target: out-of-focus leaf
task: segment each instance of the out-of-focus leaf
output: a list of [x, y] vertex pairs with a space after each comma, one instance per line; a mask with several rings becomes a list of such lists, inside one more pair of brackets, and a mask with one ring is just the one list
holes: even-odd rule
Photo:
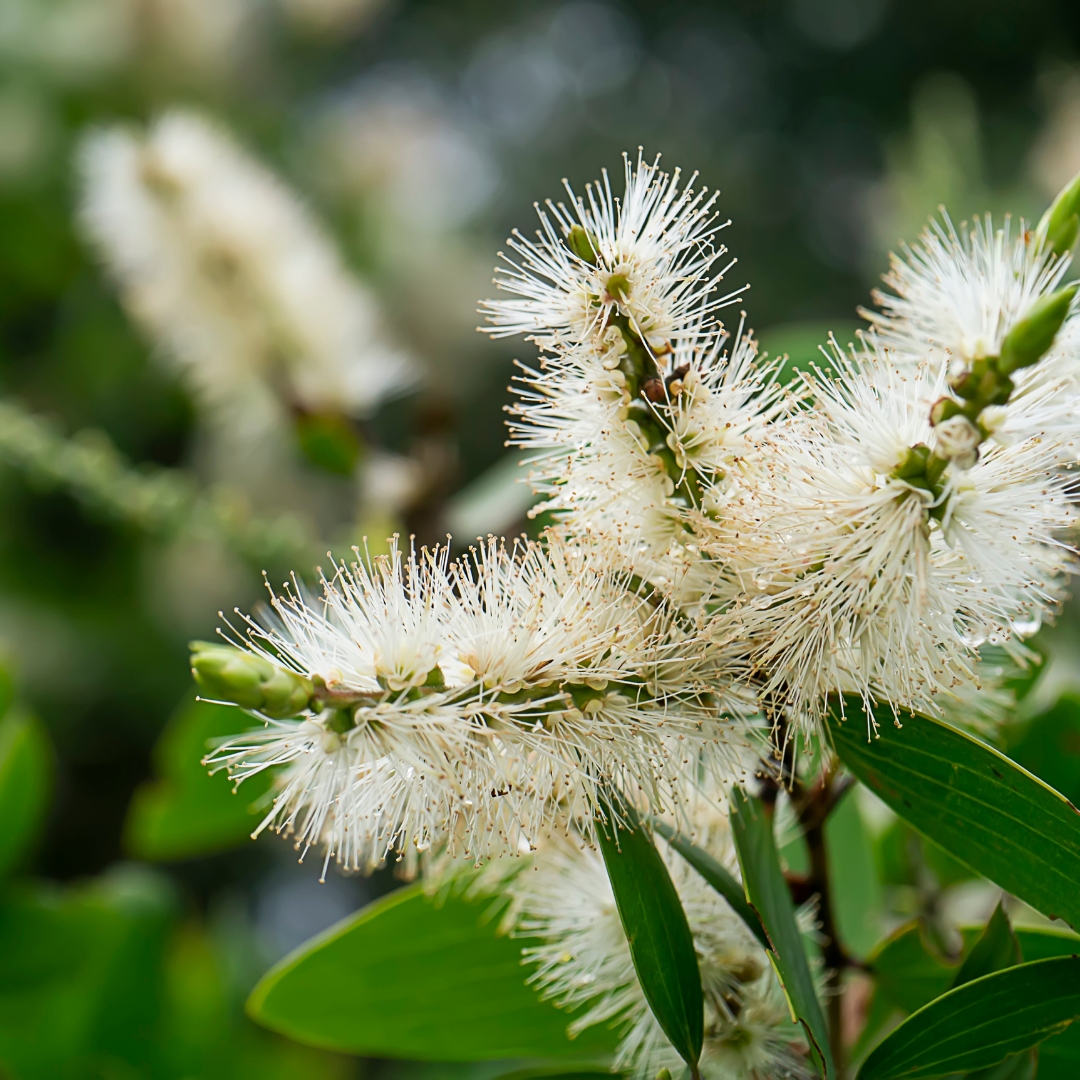
[[938, 721], [920, 716], [909, 718], [900, 730], [893, 726], [891, 714], [880, 716], [880, 737], [867, 741], [867, 720], [859, 698], [845, 698], [847, 720], [841, 724], [834, 710], [830, 724], [836, 750], [844, 764], [894, 811], [960, 861], [1049, 916], [1080, 926], [1080, 813], [1057, 792], [995, 750]]
[[761, 920], [769, 940], [769, 955], [785, 993], [793, 1017], [803, 1024], [816, 1063], [824, 1076], [830, 1080], [836, 1075], [829, 1045], [826, 1023], [817, 998], [802, 939], [795, 920], [795, 912], [789, 889], [780, 867], [774, 838], [772, 818], [760, 800], [748, 796], [736, 785], [731, 794], [731, 826], [748, 901]]
[[256, 722], [237, 708], [197, 701], [189, 697], [168, 723], [155, 748], [154, 759], [160, 779], [142, 784], [134, 793], [125, 824], [125, 846], [132, 855], [151, 861], [178, 859], [224, 850], [247, 841], [261, 817], [259, 806], [273, 782], [268, 772], [252, 777], [235, 790], [223, 772], [210, 776], [201, 762], [212, 740], [237, 733]]
[[300, 947], [268, 972], [252, 992], [247, 1008], [253, 1020], [303, 1043], [357, 1054], [439, 1061], [488, 1060], [502, 1058], [600, 1059], [614, 1051], [617, 1035], [604, 1027], [591, 1027], [571, 1042], [565, 1031], [574, 1014], [558, 1010], [525, 983], [530, 971], [522, 965], [521, 950], [529, 941], [498, 935], [490, 899], [476, 902], [453, 895], [437, 908], [417, 885], [379, 900]]
[[949, 989], [959, 969], [959, 962], [951, 963], [936, 953], [925, 939], [922, 926], [916, 919], [900, 927], [876, 947], [866, 959], [866, 964], [875, 977], [878, 993], [883, 994], [906, 1014], [914, 1012]]
[[1010, 737], [1009, 753], [1011, 758], [1060, 792], [1074, 804], [1080, 802], [1080, 696], [1070, 693], [1061, 696], [1055, 704], [1019, 727], [1018, 731]]
[[926, 1080], [953, 1072], [983, 1069], [1030, 1048], [1060, 1032], [1080, 1016], [1080, 957], [1062, 957], [1022, 964], [974, 980], [944, 994], [910, 1016], [869, 1054], [859, 1071], [857, 1080]]
[[854, 789], [850, 789], [831, 813], [825, 825], [826, 846], [835, 917], [839, 935], [850, 954], [859, 957], [864, 957], [881, 937], [881, 888], [875, 872], [873, 846], [864, 826]]
[[874, 849], [875, 861], [881, 883], [893, 885], [914, 885], [920, 876], [916, 868], [921, 865], [931, 871], [939, 884], [943, 888], [977, 877], [974, 871], [960, 863], [939, 846], [917, 832], [904, 820], [896, 818], [877, 839]]
[[964, 959], [952, 983], [952, 989], [971, 981], [1022, 962], [1019, 945], [1000, 900], [984, 930]]
[[172, 893], [163, 881], [146, 871], [133, 868], [119, 870], [84, 887], [62, 892], [27, 886], [11, 891], [0, 903], [0, 1073], [5, 1067], [22, 1080], [48, 1080], [67, 1075], [100, 1075], [93, 1069], [111, 1061], [123, 1061], [139, 1074], [157, 1066], [164, 944], [174, 909]]
[[599, 1067], [595, 1068], [588, 1068], [569, 1066], [562, 1068], [548, 1066], [544, 1067], [518, 1070], [500, 1075], [496, 1080], [597, 1080], [601, 1077], [612, 1078], [622, 1074], [614, 1074], [608, 1069]]
[[786, 381], [792, 378], [800, 371], [809, 371], [813, 365], [820, 368], [828, 375], [834, 370], [831, 360], [821, 351], [821, 346], [828, 346], [830, 333], [834, 336], [842, 348], [855, 339], [856, 323], [843, 322], [805, 322], [780, 324], [761, 332], [758, 336], [761, 350], [772, 358], [788, 355], [781, 370], [781, 380]]
[[0, 823], [0, 879], [16, 869], [37, 836], [47, 811], [52, 787], [53, 765], [52, 746], [44, 726], [33, 716], [19, 712], [11, 712], [0, 723]]
[[[670, 1042], [691, 1068], [696, 1066], [703, 1045], [704, 997], [693, 937], [677, 891], [660, 854], [630, 806], [622, 804], [617, 813], [610, 813], [608, 825], [598, 828], [598, 840], [639, 981], [650, 1008]], [[619, 828], [615, 821], [622, 818], [629, 828]]]
[[769, 947], [768, 938], [757, 915], [747, 902], [743, 887], [717, 860], [665, 823], [657, 820], [653, 823], [655, 828], [682, 857], [693, 866], [709, 885], [721, 895], [744, 921], [765, 948]]

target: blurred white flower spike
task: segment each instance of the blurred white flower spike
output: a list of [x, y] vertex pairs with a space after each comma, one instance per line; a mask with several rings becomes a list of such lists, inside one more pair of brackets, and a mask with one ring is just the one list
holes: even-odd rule
[[173, 111], [144, 131], [118, 126], [92, 132], [82, 148], [82, 225], [117, 283], [127, 308], [169, 359], [185, 371], [203, 401], [212, 407], [242, 410], [246, 401], [275, 396], [290, 410], [303, 414], [362, 415], [409, 383], [413, 373], [407, 356], [387, 340], [374, 297], [349, 271], [311, 214], [280, 180], [241, 150], [220, 127], [193, 113]]

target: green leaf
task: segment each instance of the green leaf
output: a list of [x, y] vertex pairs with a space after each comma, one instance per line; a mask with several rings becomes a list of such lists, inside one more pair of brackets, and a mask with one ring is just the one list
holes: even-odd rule
[[9, 890], [0, 903], [0, 1073], [26, 1080], [53, 1080], [57, 1077], [115, 1075], [104, 1071], [105, 1063], [125, 1062], [131, 1075], [147, 1076], [156, 1052], [155, 1039], [160, 1018], [164, 946], [176, 905], [169, 884], [143, 868], [119, 868], [85, 886], [64, 890], [37, 885], [20, 885]]
[[1018, 964], [1022, 959], [1018, 942], [1003, 908], [1003, 903], [999, 901], [983, 932], [965, 958], [952, 983], [953, 989], [973, 980]]
[[866, 717], [860, 700], [845, 697], [847, 720], [841, 723], [834, 711], [830, 724], [836, 752], [851, 771], [901, 817], [964, 864], [1050, 917], [1057, 917], [1080, 927], [1080, 813], [1060, 794], [998, 752], [939, 721], [920, 716], [909, 718], [899, 730], [893, 725], [891, 713], [884, 709], [879, 719], [880, 737], [868, 741]]
[[712, 888], [720, 894], [743, 920], [765, 948], [769, 948], [768, 938], [758, 916], [747, 902], [743, 886], [714, 858], [664, 822], [653, 819], [653, 826], [683, 858], [693, 866]]
[[[1060, 1034], [1052, 1037], [1042, 1043], [1038, 1049], [1038, 1080], [1075, 1080], [1080, 1074], [1080, 1024], [1073, 1024]], [[1054, 957], [1080, 954], [1080, 937], [1074, 934], [1053, 929], [1021, 928], [1016, 929], [1016, 935], [1024, 957], [1028, 962]]]
[[871, 1052], [858, 1073], [858, 1080], [924, 1080], [949, 1073], [987, 1068], [1028, 1049], [1065, 1029], [1080, 1013], [1080, 957], [1068, 956], [1022, 964], [974, 980], [944, 994], [909, 1017]]
[[1050, 785], [1075, 804], [1080, 798], [1080, 695], [1069, 693], [1063, 695], [1049, 708], [1040, 713], [1014, 731], [1009, 741], [1009, 757]]
[[[631, 807], [623, 802], [616, 812], [608, 812], [609, 827], [598, 829], [598, 839], [635, 968], [645, 996], [656, 1019], [676, 1050], [694, 1070], [702, 1049], [704, 1033], [704, 1000], [694, 940], [682, 905], [664, 861]], [[618, 828], [616, 822], [621, 819], [629, 828]]]
[[126, 850], [133, 856], [150, 861], [175, 860], [228, 849], [247, 842], [265, 810], [259, 808], [273, 781], [269, 772], [253, 776], [236, 789], [222, 772], [211, 777], [201, 762], [212, 740], [236, 734], [256, 722], [235, 707], [196, 701], [191, 695], [169, 721], [154, 750], [155, 767], [161, 779], [143, 783], [135, 792], [126, 817], [124, 839]]
[[610, 1069], [598, 1067], [590, 1068], [570, 1065], [562, 1068], [549, 1066], [516, 1070], [512, 1072], [500, 1075], [496, 1080], [598, 1080], [602, 1077], [612, 1080], [614, 1075], [615, 1080], [623, 1074], [613, 1074]]
[[796, 924], [794, 906], [778, 860], [771, 815], [760, 800], [748, 796], [736, 785], [731, 794], [731, 826], [748, 901], [760, 919], [769, 939], [769, 954], [787, 999], [793, 1018], [802, 1023], [808, 1037], [813, 1057], [823, 1075], [830, 1080], [836, 1075], [829, 1045], [827, 1027], [816, 994], [801, 935]]
[[850, 955], [863, 958], [881, 937], [882, 891], [875, 871], [873, 847], [863, 822], [855, 792], [853, 787], [840, 801], [830, 814], [825, 824], [825, 836], [834, 915], [840, 938]]
[[302, 1043], [368, 1056], [438, 1061], [464, 1061], [509, 1058], [602, 1058], [613, 1052], [618, 1037], [605, 1027], [591, 1027], [571, 1042], [565, 1031], [574, 1015], [559, 1010], [525, 983], [529, 972], [522, 964], [521, 950], [529, 941], [498, 935], [490, 898], [473, 902], [455, 894], [437, 908], [417, 885], [378, 900], [300, 947], [263, 976], [248, 1000], [247, 1011], [255, 1021]]
[[960, 966], [958, 962], [951, 962], [937, 953], [926, 939], [924, 927], [919, 920], [912, 920], [899, 928], [877, 946], [866, 959], [867, 966], [875, 978], [878, 991], [906, 1013], [914, 1012], [949, 989]]
[[1011, 1056], [994, 1066], [966, 1074], [966, 1080], [1034, 1080], [1039, 1062], [1039, 1050], [1035, 1048], [1020, 1054]]
[[9, 874], [19, 866], [39, 832], [49, 805], [53, 775], [53, 756], [51, 743], [43, 724], [33, 716], [19, 712], [7, 714], [0, 724], [0, 821], [4, 822], [0, 834], [0, 878]]

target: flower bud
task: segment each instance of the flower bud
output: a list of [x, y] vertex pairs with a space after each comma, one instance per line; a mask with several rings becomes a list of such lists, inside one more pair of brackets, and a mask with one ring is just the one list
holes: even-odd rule
[[597, 264], [599, 256], [596, 249], [595, 240], [587, 230], [579, 224], [575, 224], [571, 229], [565, 240], [567, 247], [576, 255], [584, 261], [593, 265]]
[[314, 690], [312, 683], [304, 677], [278, 667], [263, 658], [239, 649], [213, 643], [196, 641], [191, 643], [191, 669], [196, 684], [208, 696], [218, 700], [231, 702], [274, 719], [282, 719], [298, 715], [308, 706]]
[[1003, 342], [997, 369], [1005, 375], [1016, 370], [1033, 365], [1041, 359], [1050, 348], [1068, 313], [1079, 286], [1074, 283], [1036, 302], [1022, 319], [1013, 326]]
[[963, 409], [954, 399], [947, 397], [940, 397], [931, 408], [930, 419], [931, 424], [936, 426], [949, 420], [956, 416], [963, 414]]
[[936, 440], [936, 454], [951, 461], [955, 466], [963, 470], [970, 469], [978, 459], [978, 450], [983, 437], [981, 433], [973, 422], [964, 415], [957, 415], [935, 426]]
[[1036, 234], [1044, 247], [1060, 256], [1068, 254], [1073, 248], [1080, 233], [1080, 173], [1062, 189], [1040, 221]]

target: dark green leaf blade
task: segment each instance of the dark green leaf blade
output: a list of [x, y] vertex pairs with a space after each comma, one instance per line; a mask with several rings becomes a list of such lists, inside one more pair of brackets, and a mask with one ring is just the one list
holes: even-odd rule
[[526, 984], [528, 969], [521, 964], [522, 941], [497, 934], [490, 898], [474, 902], [453, 895], [437, 908], [417, 885], [384, 897], [300, 947], [265, 975], [249, 997], [247, 1011], [254, 1020], [299, 1042], [358, 1055], [433, 1061], [474, 1061], [506, 1058], [603, 1059], [614, 1050], [618, 1035], [602, 1026], [591, 1027], [571, 1042], [565, 1031], [574, 1014], [560, 1011]]
[[18, 711], [7, 714], [0, 723], [0, 821], [5, 822], [0, 834], [0, 879], [17, 868], [33, 842], [43, 822], [51, 794], [53, 767], [52, 746], [44, 726], [36, 717]]
[[999, 901], [984, 930], [963, 962], [950, 988], [955, 988], [980, 977], [1011, 967], [1021, 962], [1019, 944], [1003, 908], [1003, 903]]
[[748, 796], [737, 786], [732, 789], [731, 826], [744, 882], [746, 898], [759, 917], [769, 939], [769, 953], [793, 1014], [803, 1025], [808, 1036], [813, 1056], [824, 1076], [830, 1079], [836, 1076], [830, 1050], [826, 1022], [816, 995], [800, 932], [796, 923], [793, 902], [778, 859], [771, 817], [760, 800]]
[[653, 824], [656, 830], [729, 904], [735, 912], [739, 915], [765, 948], [769, 948], [769, 941], [761, 922], [751, 906], [747, 903], [743, 886], [714, 858], [666, 823], [654, 819]]
[[939, 721], [921, 716], [908, 718], [901, 729], [895, 729], [891, 713], [882, 710], [879, 738], [867, 741], [867, 720], [860, 700], [848, 696], [843, 704], [848, 718], [841, 724], [835, 710], [829, 721], [835, 749], [846, 767], [900, 816], [963, 863], [1042, 912], [1080, 928], [1080, 813], [1060, 794], [998, 752]]
[[[598, 839], [635, 968], [649, 1007], [673, 1046], [693, 1070], [702, 1050], [704, 1034], [704, 999], [693, 936], [675, 886], [656, 846], [630, 806], [623, 803], [617, 813], [608, 812], [608, 823], [597, 828]], [[629, 828], [620, 828], [617, 824], [621, 819]]]
[[909, 1017], [872, 1051], [858, 1072], [858, 1080], [927, 1080], [950, 1073], [984, 1069], [1032, 1047], [1063, 1030], [1080, 1015], [1080, 957], [1069, 956], [1025, 963], [974, 980], [944, 994]]

